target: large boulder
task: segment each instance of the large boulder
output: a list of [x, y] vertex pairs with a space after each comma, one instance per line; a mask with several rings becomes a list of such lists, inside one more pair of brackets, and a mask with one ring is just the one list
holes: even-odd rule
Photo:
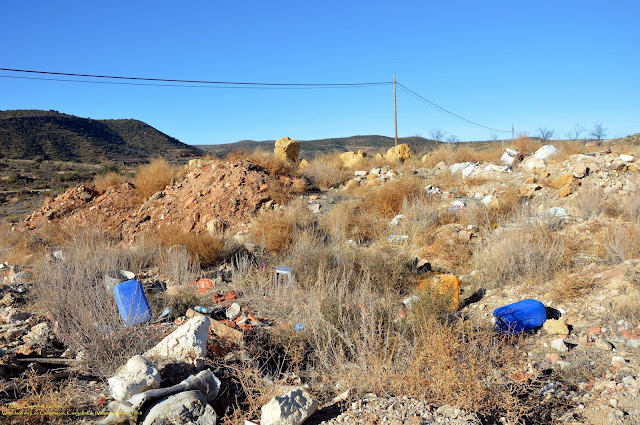
[[208, 339], [210, 323], [210, 319], [205, 316], [198, 316], [192, 318], [166, 337], [153, 348], [144, 353], [144, 357], [163, 359], [172, 362], [181, 362], [192, 363], [195, 359], [206, 356], [206, 344]]
[[260, 425], [300, 425], [317, 410], [318, 404], [316, 400], [311, 397], [312, 396], [302, 389], [297, 389], [290, 391], [282, 396], [276, 396], [268, 403], [261, 408], [261, 416]]
[[411, 159], [412, 155], [410, 148], [407, 144], [401, 144], [389, 149], [385, 155], [385, 159], [389, 161], [398, 161], [403, 162]]
[[160, 399], [148, 412], [142, 421], [142, 425], [163, 425], [167, 424], [178, 425], [215, 425], [217, 420], [216, 414], [213, 408], [208, 404], [206, 399], [200, 391], [194, 390], [183, 392]]
[[274, 155], [277, 158], [288, 161], [297, 162], [300, 149], [300, 145], [298, 141], [293, 140], [288, 137], [284, 137], [279, 139], [275, 142]]
[[142, 356], [137, 355], [130, 358], [124, 366], [120, 369], [116, 375], [108, 379], [109, 386], [112, 397], [116, 400], [120, 401], [127, 400], [134, 395], [152, 389], [160, 388], [161, 379], [160, 374], [153, 364]]
[[362, 150], [358, 150], [357, 152], [345, 152], [340, 154], [339, 157], [343, 163], [343, 167], [350, 168], [356, 165], [365, 158], [367, 157], [366, 152]]

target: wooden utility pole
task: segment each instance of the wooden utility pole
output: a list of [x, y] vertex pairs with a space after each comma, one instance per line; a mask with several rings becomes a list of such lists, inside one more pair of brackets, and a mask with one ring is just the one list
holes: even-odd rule
[[394, 95], [394, 110], [395, 130], [395, 145], [397, 148], [398, 143], [397, 124], [397, 114], [396, 93], [396, 80], [395, 73], [393, 77]]

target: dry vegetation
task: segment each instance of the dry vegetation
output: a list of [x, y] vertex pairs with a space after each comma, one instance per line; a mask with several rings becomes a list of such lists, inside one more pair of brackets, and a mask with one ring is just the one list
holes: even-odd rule
[[142, 203], [152, 195], [166, 187], [176, 175], [177, 170], [164, 159], [160, 158], [152, 160], [148, 165], [141, 166], [137, 171], [133, 180], [138, 196], [138, 202]]
[[104, 175], [99, 175], [95, 177], [93, 183], [96, 189], [101, 192], [110, 187], [119, 185], [124, 183], [125, 179], [119, 174], [115, 172], [110, 172]]

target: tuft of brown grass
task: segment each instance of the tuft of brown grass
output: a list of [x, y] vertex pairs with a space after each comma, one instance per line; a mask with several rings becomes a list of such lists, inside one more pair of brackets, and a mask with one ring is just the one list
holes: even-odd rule
[[264, 211], [257, 215], [252, 222], [250, 233], [253, 240], [268, 250], [276, 253], [284, 250], [294, 241], [295, 231], [299, 228], [301, 228], [308, 224], [310, 219], [310, 212], [301, 201], [290, 204], [285, 210], [277, 209]]
[[355, 200], [351, 200], [339, 204], [332, 208], [329, 213], [320, 218], [320, 227], [332, 237], [334, 241], [343, 241], [351, 239], [359, 243], [371, 240], [377, 240], [384, 236], [387, 225], [386, 220], [381, 220], [377, 217], [371, 214], [367, 214], [366, 209], [361, 201]]
[[96, 176], [93, 183], [95, 187], [98, 191], [102, 192], [108, 188], [114, 186], [120, 185], [124, 183], [125, 179], [119, 174], [115, 172], [109, 172], [108, 174]]
[[362, 193], [364, 197], [364, 207], [369, 213], [388, 218], [392, 218], [400, 212], [405, 201], [413, 199], [421, 194], [425, 183], [421, 179], [411, 176], [404, 176], [399, 179], [387, 182], [380, 186], [372, 188], [366, 188]]
[[176, 169], [164, 159], [160, 158], [153, 160], [147, 165], [140, 166], [136, 172], [133, 182], [137, 193], [137, 202], [143, 202], [155, 193], [163, 189], [169, 184], [176, 174]]
[[311, 183], [322, 188], [329, 188], [341, 185], [347, 181], [352, 175], [352, 171], [343, 167], [342, 160], [335, 154], [323, 154], [315, 157], [309, 163], [302, 171], [302, 175], [310, 180]]
[[448, 165], [461, 162], [497, 162], [500, 158], [504, 149], [499, 143], [485, 143], [481, 144], [461, 143], [448, 143], [441, 145], [430, 153], [427, 158], [425, 163], [427, 167], [434, 168], [439, 162], [443, 162]]
[[249, 155], [248, 160], [266, 170], [271, 176], [289, 176], [291, 177], [295, 175], [297, 170], [297, 165], [274, 156], [273, 152], [269, 152], [262, 150], [256, 150]]
[[240, 148], [228, 153], [225, 158], [228, 161], [243, 160], [247, 159], [251, 156], [252, 152], [249, 150], [245, 148]]
[[530, 155], [543, 146], [540, 139], [528, 137], [525, 133], [519, 137], [511, 142], [510, 148], [514, 149], [525, 155]]
[[212, 265], [222, 257], [224, 249], [224, 239], [217, 235], [212, 235], [208, 233], [195, 234], [194, 232], [186, 231], [178, 226], [163, 226], [154, 233], [153, 237], [162, 247], [183, 246], [191, 255], [192, 260], [197, 260], [200, 266], [205, 267]]
[[603, 190], [592, 182], [591, 184], [583, 184], [577, 192], [576, 196], [573, 198], [573, 202], [578, 215], [585, 220], [596, 217], [607, 210], [607, 204]]

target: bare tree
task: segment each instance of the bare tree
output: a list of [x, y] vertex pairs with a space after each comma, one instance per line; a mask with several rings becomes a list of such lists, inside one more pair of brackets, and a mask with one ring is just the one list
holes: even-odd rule
[[600, 123], [595, 123], [590, 133], [591, 136], [599, 141], [601, 141], [605, 136], [606, 138], [606, 132], [607, 128], [602, 125], [604, 124]]
[[447, 133], [447, 131], [440, 129], [434, 129], [436, 128], [429, 130], [429, 135], [431, 136], [432, 140], [435, 140], [439, 142], [442, 142]]
[[498, 134], [496, 132], [492, 131], [491, 130], [489, 141], [497, 141], [498, 139]]
[[542, 142], [546, 144], [553, 136], [554, 132], [555, 131], [551, 129], [547, 129], [546, 127], [542, 127], [538, 128], [538, 136], [542, 141]]
[[460, 140], [457, 136], [453, 135], [451, 135], [447, 138], [447, 142], [451, 143], [455, 143], [460, 141]]
[[572, 129], [565, 134], [566, 138], [572, 140], [579, 140], [582, 133], [586, 132], [586, 126], [582, 124], [576, 123], [574, 123]]

